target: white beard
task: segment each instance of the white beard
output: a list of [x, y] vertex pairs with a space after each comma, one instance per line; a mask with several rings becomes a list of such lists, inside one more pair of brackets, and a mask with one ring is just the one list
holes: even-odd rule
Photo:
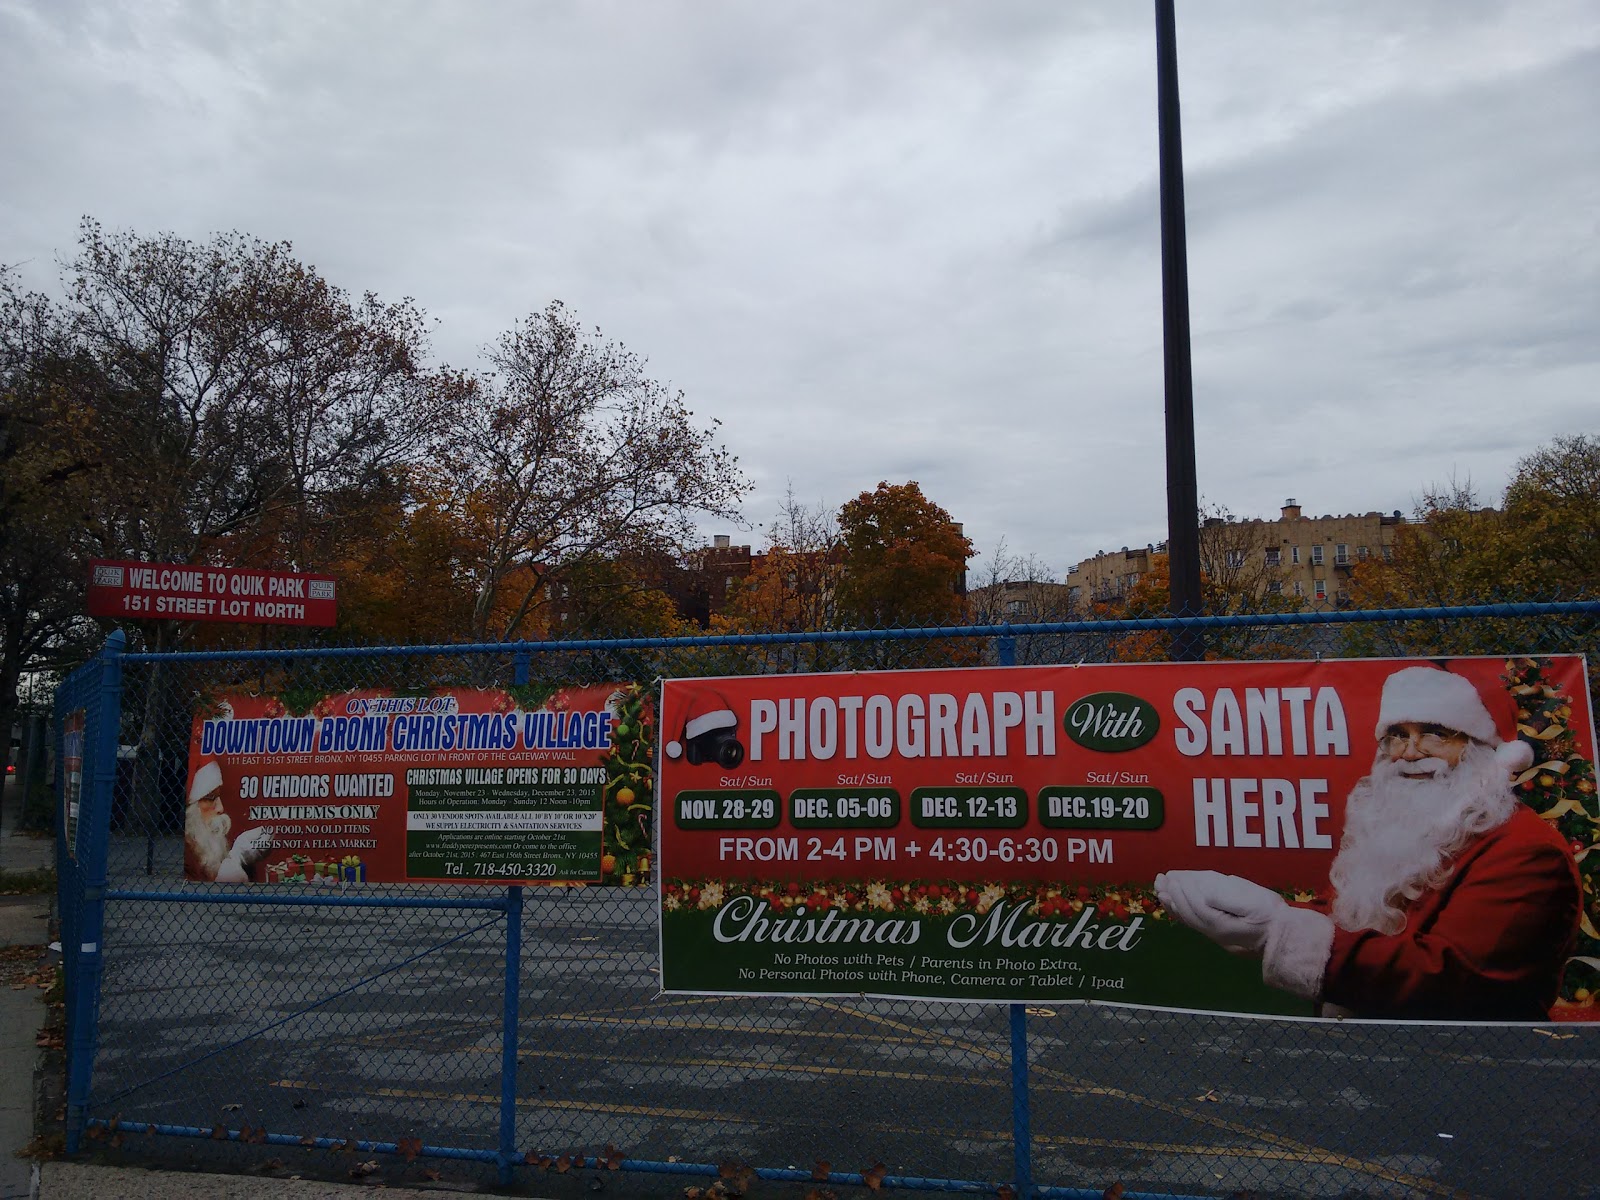
[[[1331, 913], [1337, 926], [1350, 931], [1371, 929], [1387, 935], [1400, 932], [1406, 925], [1406, 906], [1427, 891], [1442, 887], [1454, 869], [1453, 858], [1471, 839], [1508, 821], [1518, 803], [1504, 767], [1496, 761], [1491, 748], [1469, 743], [1455, 769], [1436, 759], [1413, 763], [1378, 761], [1370, 774], [1353, 788], [1347, 803], [1341, 847], [1329, 872], [1335, 895]], [[1431, 778], [1406, 778], [1408, 774], [1426, 773], [1432, 767]]]
[[202, 814], [199, 804], [188, 804], [186, 813], [185, 844], [186, 856], [203, 879], [213, 880], [229, 850], [228, 834], [231, 830], [231, 817], [225, 812], [216, 815], [208, 821]]

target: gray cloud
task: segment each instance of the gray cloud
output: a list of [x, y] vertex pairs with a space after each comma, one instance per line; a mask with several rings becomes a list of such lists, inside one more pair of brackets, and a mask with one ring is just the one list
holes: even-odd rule
[[[555, 297], [641, 353], [724, 433], [759, 485], [746, 510], [751, 525], [769, 520], [789, 480], [800, 496], [837, 504], [884, 479], [916, 478], [988, 549], [1001, 537], [1060, 566], [1098, 549], [1161, 539], [1165, 520], [1152, 36], [1147, 8], [1116, 3], [716, 3], [112, 5], [0, 2], [0, 102], [4, 103], [1, 261], [21, 262], [34, 285], [50, 284], [83, 212], [111, 225], [200, 236], [225, 227], [285, 239], [343, 286], [416, 296], [439, 321], [437, 352], [462, 365], [509, 323]], [[1600, 265], [1593, 197], [1600, 192], [1600, 12], [1581, 1], [1273, 4], [1197, 0], [1179, 8], [1201, 490], [1241, 514], [1270, 513], [1290, 494], [1316, 512], [1397, 508], [1452, 471], [1496, 488], [1517, 457], [1554, 435], [1593, 428]]]

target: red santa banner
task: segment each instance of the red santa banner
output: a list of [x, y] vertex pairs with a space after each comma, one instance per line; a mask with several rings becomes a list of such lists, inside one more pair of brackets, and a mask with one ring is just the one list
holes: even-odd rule
[[629, 684], [556, 689], [449, 689], [416, 694], [364, 689], [323, 696], [221, 695], [195, 715], [191, 737], [185, 831], [185, 877], [200, 882], [335, 887], [418, 881], [464, 884], [609, 883], [640, 886], [648, 881], [651, 849], [652, 720], [646, 690]]
[[1592, 875], [1600, 833], [1594, 774], [1595, 736], [1583, 659], [1552, 657], [1162, 664], [976, 669], [666, 681], [661, 690], [660, 888], [663, 988], [680, 992], [880, 995], [1014, 1002], [1092, 1000], [1213, 1011], [1431, 1021], [1599, 1020], [1600, 950]]

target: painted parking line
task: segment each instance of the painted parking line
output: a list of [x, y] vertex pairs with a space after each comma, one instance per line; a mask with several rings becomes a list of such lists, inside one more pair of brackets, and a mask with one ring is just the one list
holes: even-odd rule
[[[1036, 1063], [1031, 1070], [1041, 1078], [1035, 1092], [1122, 1100], [1259, 1142], [1265, 1146], [1192, 1145], [1127, 1139], [1034, 1133], [1036, 1145], [1118, 1150], [1164, 1154], [1195, 1154], [1218, 1159], [1238, 1159], [1337, 1167], [1355, 1174], [1400, 1184], [1429, 1194], [1457, 1197], [1463, 1194], [1439, 1183], [1198, 1110], [1077, 1077]], [[769, 1072], [775, 1075], [840, 1076], [871, 1080], [968, 1085], [996, 1089], [1010, 1085], [998, 1072], [988, 1080], [934, 1073], [769, 1063], [733, 1059], [625, 1058], [631, 1065]], [[754, 1032], [858, 1042], [860, 1034], [831, 1031], [762, 1030], [716, 1022], [644, 1019], [569, 1014], [553, 1019], [565, 1023], [669, 1028], [682, 1032]], [[750, 1123], [736, 1114], [713, 1111], [528, 1098], [529, 1107], [626, 1115], [646, 1114], [692, 1120]], [[1009, 1055], [955, 1036], [923, 1032], [917, 1036], [876, 1037], [875, 1042], [950, 1049], [972, 1054], [1009, 1069]], [[498, 1097], [380, 1087], [370, 1094], [401, 1098], [497, 1103]], [[854, 1015], [897, 1031], [909, 1028], [896, 1020], [818, 1000], [815, 1004]], [[570, 1059], [570, 1051], [523, 1049], [518, 1059]], [[302, 1081], [281, 1081], [276, 1085], [322, 1091], [340, 1090]], [[973, 1131], [968, 1136], [1009, 1138], [1009, 1131]], [[882, 1132], [916, 1132], [880, 1122], [870, 1127]], [[498, 1047], [463, 1047], [463, 1053], [499, 1053]]]
[[[1055, 1068], [1033, 1063], [1030, 1069], [1035, 1075], [1077, 1088], [1094, 1089], [1096, 1095], [1113, 1098], [1262, 1142], [1280, 1153], [1299, 1156], [1289, 1161], [1338, 1166], [1352, 1172], [1404, 1185], [1434, 1195], [1460, 1197], [1464, 1193], [1438, 1182], [1394, 1170], [1383, 1165], [1308, 1144], [1260, 1128], [1124, 1089], [1099, 1085]], [[931, 1042], [1010, 1066], [1010, 1053], [942, 1034], [930, 1037]], [[900, 1032], [915, 1028], [892, 1018], [862, 1012], [819, 998], [818, 1006], [851, 1013]], [[1107, 1148], [1120, 1148], [1128, 1144], [1118, 1140], [1107, 1140]]]

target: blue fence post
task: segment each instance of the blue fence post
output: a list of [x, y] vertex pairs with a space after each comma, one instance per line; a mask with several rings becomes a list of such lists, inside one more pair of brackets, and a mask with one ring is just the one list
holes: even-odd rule
[[511, 885], [506, 892], [506, 951], [502, 1048], [501, 1102], [499, 1138], [499, 1183], [507, 1187], [513, 1182], [515, 1162], [518, 1034], [520, 981], [521, 920], [523, 904], [523, 887]]
[[94, 743], [85, 747], [85, 755], [92, 753], [92, 772], [80, 804], [77, 876], [81, 881], [80, 912], [74, 936], [77, 944], [63, 944], [64, 955], [73, 955], [77, 963], [69, 1038], [66, 1139], [67, 1154], [77, 1153], [85, 1126], [94, 1061], [98, 1040], [98, 1016], [103, 956], [102, 943], [110, 816], [115, 785], [120, 732], [121, 658], [126, 641], [121, 630], [111, 633], [101, 654]]
[[[1026, 1005], [1013, 1003], [1010, 1008], [1011, 1060], [1011, 1078], [1013, 1109], [1014, 1178], [1018, 1200], [1028, 1200], [1032, 1193], [1031, 1146], [1031, 1123]], [[1004, 633], [996, 639], [997, 660], [1001, 666], [1015, 666], [1015, 638], [1010, 634], [1008, 622], [1002, 626]]]
[[1013, 1111], [1014, 1177], [1017, 1200], [1029, 1200], [1033, 1193], [1031, 1157], [1031, 1118], [1026, 1004], [1015, 1003], [1010, 1006], [1011, 1060], [1011, 1076]]

